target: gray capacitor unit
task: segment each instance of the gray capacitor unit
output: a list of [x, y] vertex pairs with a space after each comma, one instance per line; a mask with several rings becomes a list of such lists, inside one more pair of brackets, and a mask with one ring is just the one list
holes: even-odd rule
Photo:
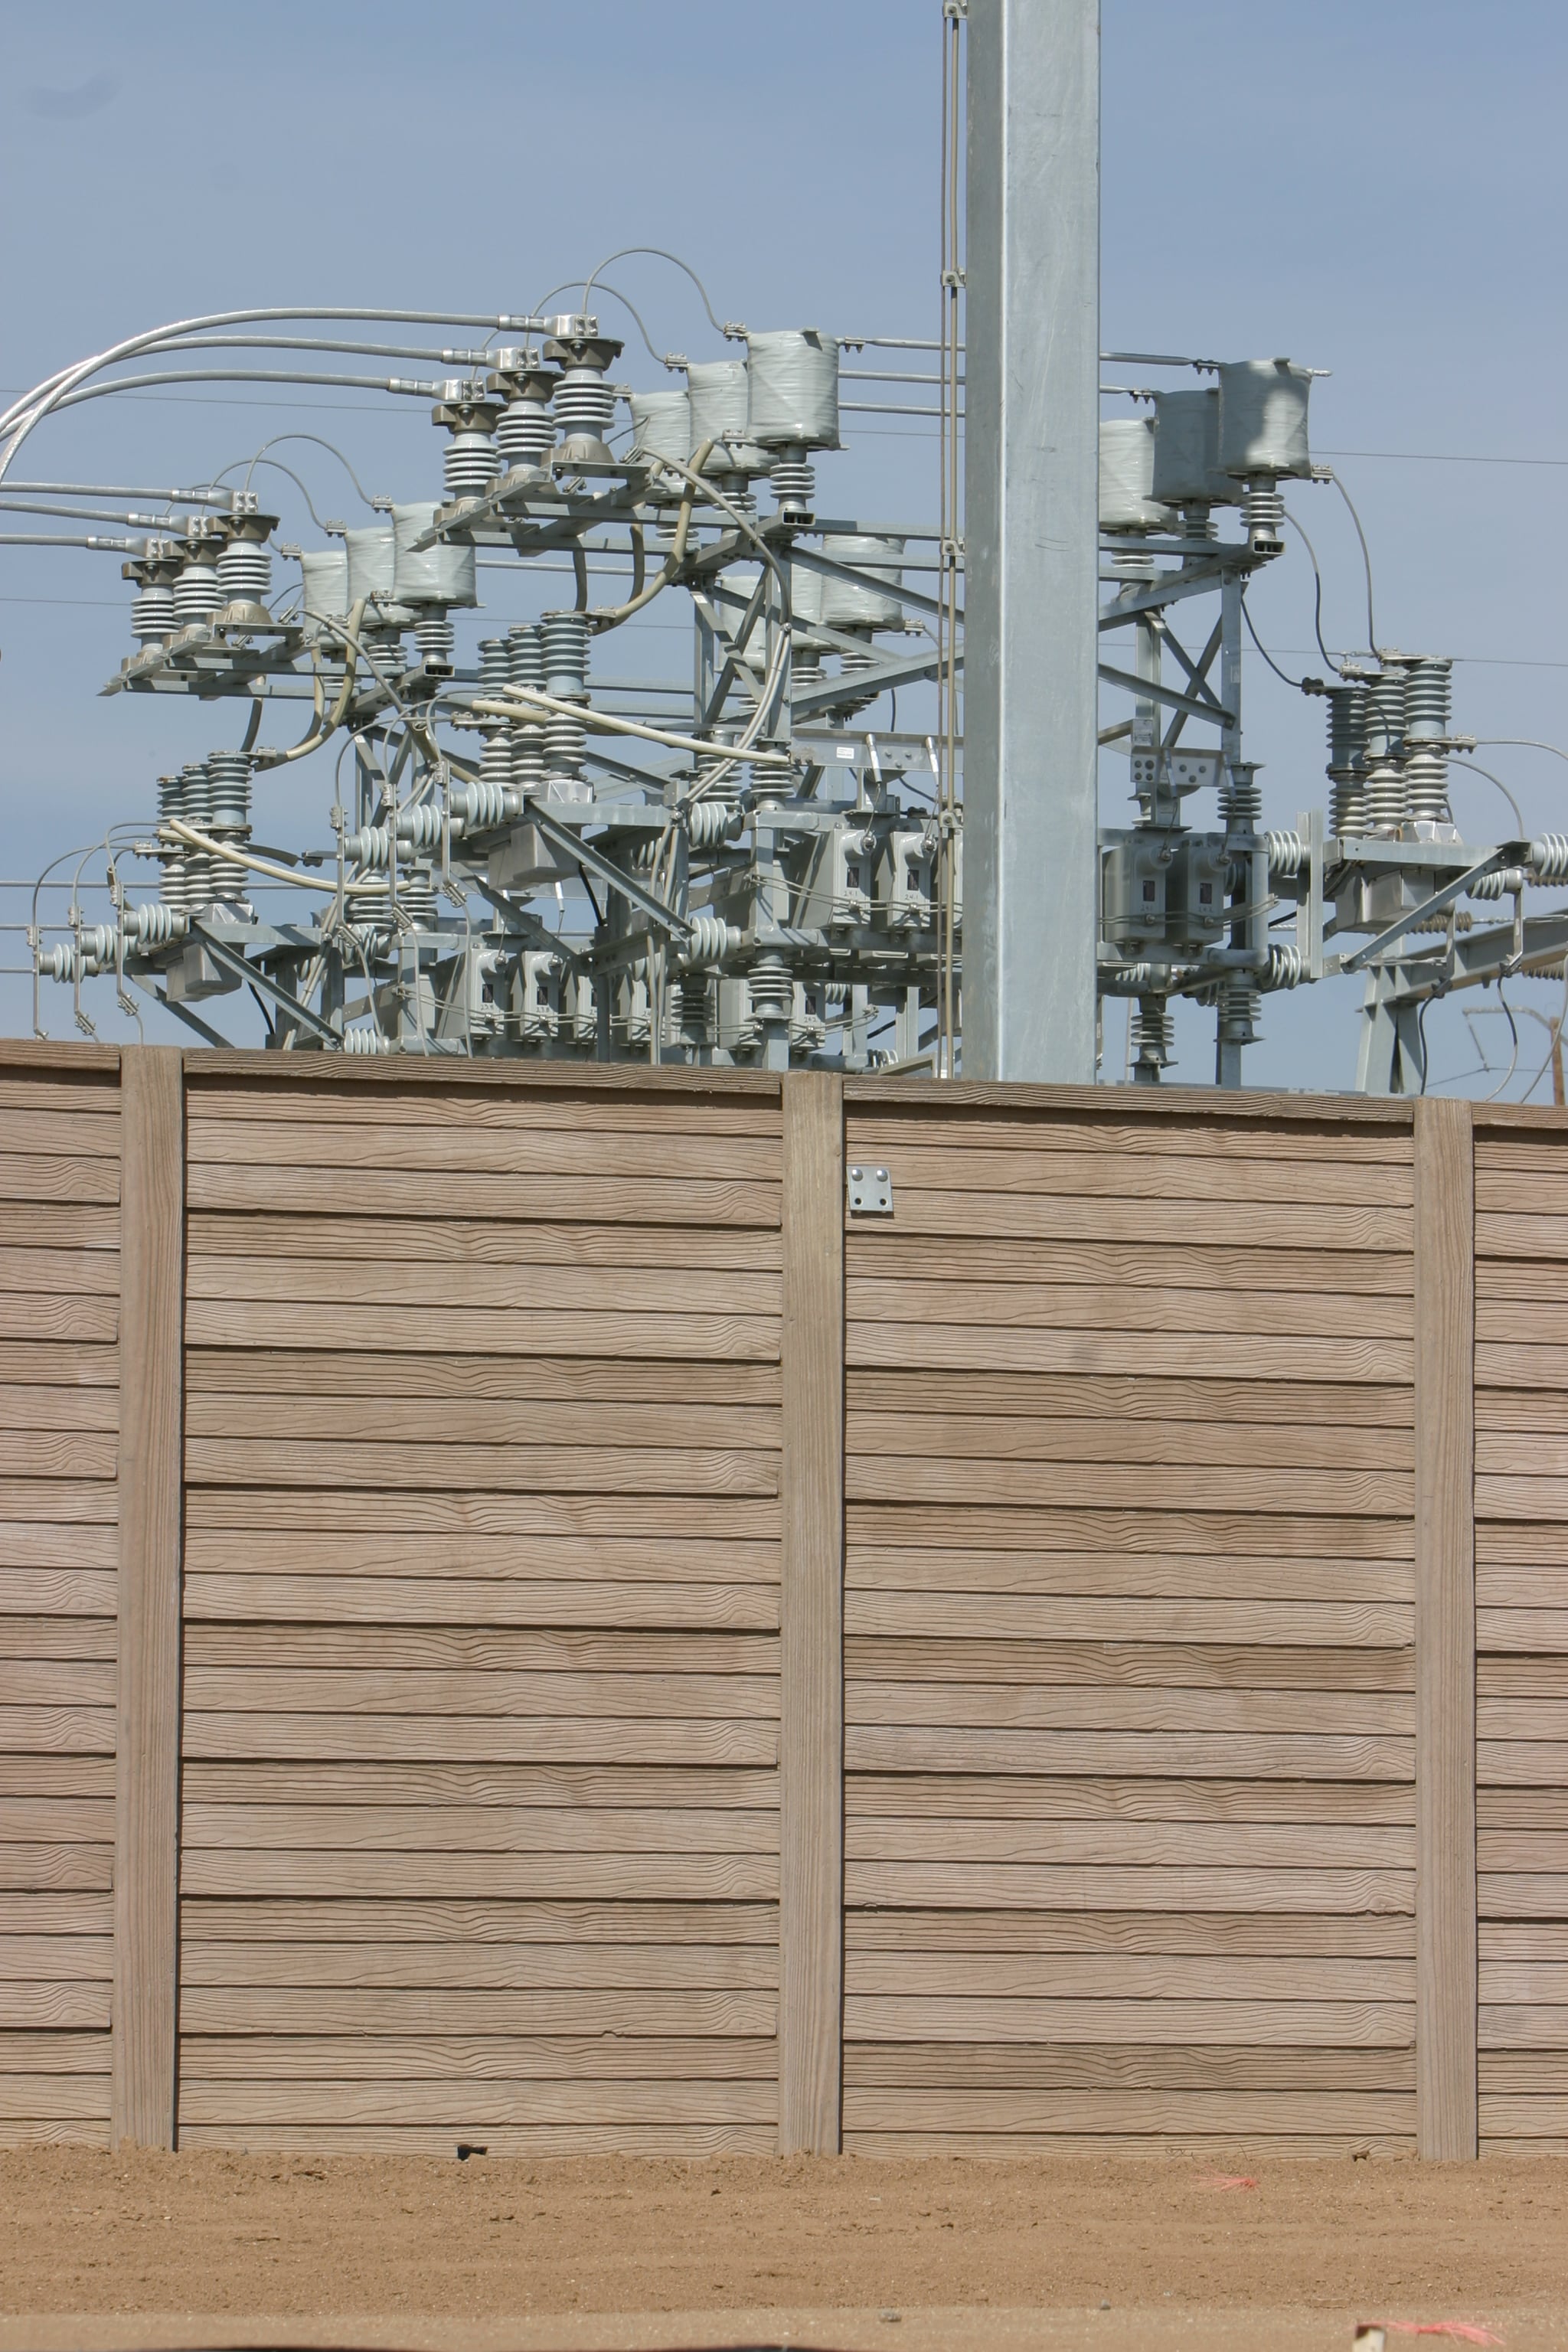
[[710, 470], [728, 470], [752, 474], [766, 473], [770, 463], [769, 453], [748, 436], [749, 373], [745, 361], [722, 361], [689, 363], [687, 369], [692, 449], [710, 439], [722, 446], [709, 463]]
[[1153, 499], [1156, 432], [1152, 415], [1107, 419], [1100, 424], [1099, 451], [1099, 499], [1100, 530], [1108, 531], [1147, 531], [1167, 527], [1173, 520], [1170, 510]]
[[395, 593], [399, 602], [409, 605], [470, 606], [478, 604], [475, 547], [471, 544], [437, 543], [417, 551], [413, 543], [431, 529], [438, 509], [436, 501], [419, 501], [392, 506], [395, 545]]
[[[795, 643], [798, 648], [820, 651], [831, 650], [827, 640], [816, 635], [812, 625], [822, 621], [824, 593], [828, 584], [824, 576], [795, 563], [790, 570], [790, 599], [792, 618], [796, 626]], [[761, 625], [754, 627], [746, 651], [752, 658], [760, 655], [764, 632]], [[803, 635], [802, 629], [813, 632]]]
[[302, 611], [307, 620], [342, 619], [352, 607], [349, 593], [349, 559], [345, 549], [332, 549], [305, 551], [300, 558], [303, 586]]
[[632, 393], [628, 399], [633, 428], [629, 457], [634, 459], [670, 458], [683, 464], [689, 461], [694, 446], [691, 403], [686, 389], [662, 389], [648, 393]]
[[347, 572], [346, 608], [375, 595], [390, 602], [395, 594], [395, 556], [394, 531], [389, 523], [348, 530], [343, 535]]
[[1204, 503], [1236, 503], [1238, 495], [1235, 483], [1220, 466], [1221, 395], [1217, 388], [1156, 393], [1155, 399], [1156, 429], [1151, 493], [1157, 503], [1173, 506]]
[[1308, 437], [1308, 402], [1311, 380], [1310, 372], [1284, 358], [1223, 364], [1218, 370], [1220, 394], [1219, 464], [1222, 471], [1234, 478], [1309, 478], [1311, 470]]
[[757, 332], [748, 335], [748, 434], [763, 447], [834, 449], [840, 446], [838, 410], [839, 349], [837, 341], [815, 330]]
[[[797, 609], [800, 586], [807, 578], [813, 582], [804, 616], [835, 628], [865, 627], [887, 629], [902, 627], [904, 607], [897, 594], [818, 574], [813, 576], [801, 566], [795, 572], [793, 591]], [[821, 541], [825, 557], [865, 572], [894, 591], [901, 586], [902, 573], [899, 560], [905, 551], [903, 539], [879, 535], [828, 534]]]

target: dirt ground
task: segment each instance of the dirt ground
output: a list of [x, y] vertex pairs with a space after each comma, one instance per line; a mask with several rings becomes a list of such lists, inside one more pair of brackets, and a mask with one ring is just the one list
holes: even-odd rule
[[568, 2161], [104, 2154], [49, 2149], [0, 2153], [0, 2352], [191, 2344], [367, 2344], [522, 2352], [750, 2342], [923, 2352], [1077, 2347], [1333, 2347], [1347, 2352], [1358, 2316], [1423, 2326], [1456, 2319], [1489, 2328], [1517, 2352], [1568, 2345], [1568, 2165], [1556, 2158], [1442, 2168], [1399, 2161], [1250, 2161], [1237, 2187], [1200, 2159], [1163, 2159]]

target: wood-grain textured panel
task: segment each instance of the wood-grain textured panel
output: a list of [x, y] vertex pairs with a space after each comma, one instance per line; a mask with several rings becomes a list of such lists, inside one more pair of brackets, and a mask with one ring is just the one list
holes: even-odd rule
[[627, 1085], [363, 1083], [311, 1072], [307, 1083], [203, 1082], [192, 1091], [182, 1915], [182, 2144], [431, 2148], [706, 2151], [779, 2143], [781, 1958], [781, 1461], [800, 1383], [785, 1337], [784, 1146], [778, 1085], [726, 1091]]
[[0, 1529], [0, 2140], [12, 2145], [59, 2142], [107, 2146], [110, 2138], [117, 1635], [116, 1505], [120, 1302], [120, 1092], [113, 1058], [101, 1069], [89, 1057], [83, 1067], [5, 1064], [0, 1082], [0, 1472], [12, 1496]]
[[845, 2147], [870, 2152], [1215, 2144], [1225, 2131], [1307, 2151], [1347, 2135], [1407, 2148], [1415, 2137], [1415, 1437], [1414, 1164], [1409, 1124], [1309, 1129], [1225, 1115], [1137, 1119], [998, 1096], [994, 1107], [861, 1104], [851, 1088], [847, 1150], [889, 1169], [894, 1217], [847, 1223]]
[[1511, 1134], [1479, 1126], [1476, 1137], [1476, 1538], [1477, 1900], [1479, 1914], [1479, 2126], [1482, 2149], [1562, 2149], [1568, 2048], [1568, 1545], [1564, 1539], [1564, 1432], [1568, 1430], [1568, 1220], [1563, 1216], [1563, 1135], [1561, 1123]]

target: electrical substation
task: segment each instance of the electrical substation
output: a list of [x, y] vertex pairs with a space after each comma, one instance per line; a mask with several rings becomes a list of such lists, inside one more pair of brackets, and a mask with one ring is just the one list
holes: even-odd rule
[[[857, 303], [759, 307], [741, 197], [685, 237], [640, 214], [599, 261], [541, 201], [503, 285], [371, 305], [346, 238], [323, 299], [263, 305], [237, 236], [230, 306], [129, 335], [48, 374], [0, 416], [0, 545], [103, 577], [110, 614], [63, 622], [98, 735], [89, 824], [42, 762], [80, 757], [45, 663], [0, 673], [53, 862], [0, 885], [36, 1034], [0, 1045], [0, 2145], [219, 2152], [232, 2242], [254, 2158], [878, 2158], [1331, 2157], [1517, 2158], [1568, 2148], [1568, 1110], [1536, 1101], [1462, 1098], [1427, 1067], [1436, 1001], [1565, 973], [1568, 833], [1513, 824], [1476, 838], [1454, 802], [1503, 722], [1467, 726], [1457, 643], [1390, 644], [1375, 540], [1331, 462], [1344, 352], [1101, 331], [1099, 0], [929, 0], [933, 260], [925, 316]], [[682, 2341], [809, 2341], [846, 2276], [846, 2176], [827, 2175], [810, 2221], [826, 2285], [802, 2327], [661, 2304]], [[1290, 991], [1360, 1022], [1358, 1093], [1258, 1084], [1301, 1039]], [[512, 2326], [553, 2209], [491, 2213]], [[574, 2316], [617, 2310], [604, 2265], [570, 2277]], [[142, 2267], [100, 2281], [116, 2313], [155, 2308]], [[363, 2191], [331, 2262], [360, 2293]], [[1307, 675], [1268, 614], [1315, 614]], [[617, 2239], [638, 2189], [620, 2173], [601, 2205]]]
[[[711, 341], [699, 355], [659, 352], [598, 268], [548, 314], [346, 308], [230, 311], [144, 332], [51, 374], [0, 419], [0, 493], [12, 542], [70, 546], [124, 577], [127, 651], [105, 694], [195, 699], [211, 719], [207, 755], [123, 780], [121, 814], [70, 881], [52, 870], [28, 908], [37, 1031], [64, 987], [79, 1030], [99, 1034], [150, 995], [203, 1041], [237, 1044], [236, 1010], [278, 1050], [1090, 1078], [1107, 1003], [1132, 1000], [1128, 1075], [1155, 1084], [1171, 1065], [1172, 1006], [1186, 998], [1212, 1011], [1216, 1082], [1238, 1087], [1272, 992], [1363, 974], [1359, 1087], [1421, 1091], [1426, 1004], [1450, 991], [1563, 965], [1568, 916], [1524, 912], [1531, 893], [1568, 882], [1568, 835], [1469, 840], [1453, 822], [1447, 764], [1476, 746], [1456, 725], [1448, 659], [1376, 644], [1368, 556], [1367, 646], [1321, 659], [1325, 780], [1310, 806], [1264, 809], [1265, 744], [1243, 728], [1251, 583], [1268, 566], [1318, 562], [1287, 498], [1334, 476], [1311, 456], [1312, 366], [1287, 357], [1223, 359], [1099, 350], [1096, 95], [1082, 6], [1052, 9], [1025, 41], [948, 10], [939, 334], [749, 324], [704, 307]], [[363, 488], [353, 443], [276, 434], [215, 479], [156, 488], [68, 479], [72, 410], [139, 389], [215, 383], [376, 394], [408, 416], [406, 474], [388, 496]], [[920, 511], [869, 514], [852, 487], [860, 420], [887, 413], [936, 419], [936, 467]], [[629, 675], [620, 631], [655, 604], [689, 622], [689, 659], [661, 680]], [[1066, 77], [1078, 106], [1057, 146], [991, 132], [1021, 114], [1030, 76]], [[317, 818], [281, 841], [268, 786], [308, 761]], [[1129, 823], [1100, 824], [1094, 766], [1128, 764]], [[485, 596], [522, 587], [541, 616], [486, 629]], [[301, 490], [310, 538], [284, 537], [277, 494]], [[317, 521], [342, 485], [361, 513]], [[816, 464], [843, 451], [826, 502]], [[25, 478], [39, 447], [61, 479]]]

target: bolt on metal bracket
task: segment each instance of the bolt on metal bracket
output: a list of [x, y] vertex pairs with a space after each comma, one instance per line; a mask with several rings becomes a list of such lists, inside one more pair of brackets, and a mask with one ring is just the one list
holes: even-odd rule
[[850, 1215], [890, 1216], [895, 1213], [890, 1172], [884, 1167], [852, 1165], [847, 1169], [847, 1203]]

